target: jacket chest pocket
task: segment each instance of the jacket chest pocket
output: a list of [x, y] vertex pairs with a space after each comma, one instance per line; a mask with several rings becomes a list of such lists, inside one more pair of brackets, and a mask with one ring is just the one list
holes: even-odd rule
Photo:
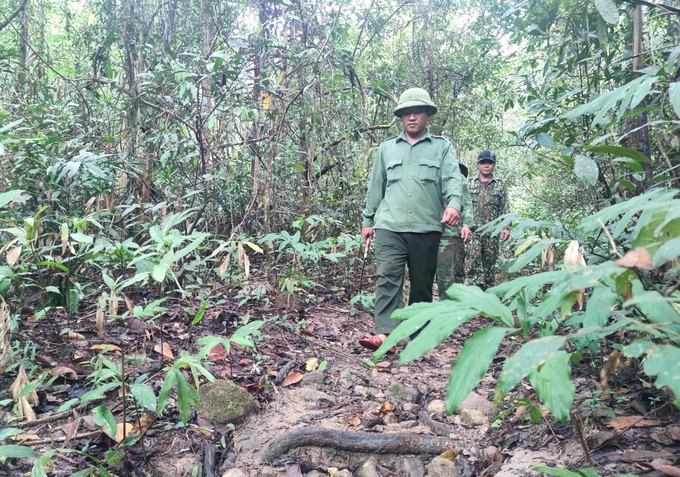
[[440, 167], [439, 163], [429, 160], [421, 159], [419, 165], [419, 179], [423, 182], [438, 182], [440, 175]]
[[403, 168], [402, 164], [403, 162], [403, 158], [399, 158], [401, 159], [396, 159], [390, 162], [386, 166], [386, 170], [387, 182], [388, 184], [396, 182], [402, 179], [403, 172]]

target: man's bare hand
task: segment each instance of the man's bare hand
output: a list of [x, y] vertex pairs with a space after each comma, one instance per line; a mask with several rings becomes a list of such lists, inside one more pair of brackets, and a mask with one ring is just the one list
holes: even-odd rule
[[501, 238], [504, 242], [508, 240], [510, 236], [510, 230], [508, 229], [503, 229], [501, 232]]
[[458, 225], [460, 222], [460, 214], [458, 210], [454, 208], [450, 207], [445, 209], [443, 217], [440, 223], [452, 226]]
[[373, 227], [363, 227], [361, 231], [362, 239], [365, 245], [370, 246], [370, 243], [373, 241], [374, 233]]
[[461, 237], [464, 243], [468, 243], [471, 237], [471, 230], [468, 226], [463, 226], [461, 229]]

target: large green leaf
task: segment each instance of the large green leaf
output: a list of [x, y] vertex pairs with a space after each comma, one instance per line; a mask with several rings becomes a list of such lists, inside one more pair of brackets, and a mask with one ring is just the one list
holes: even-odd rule
[[617, 303], [618, 295], [612, 291], [609, 287], [600, 286], [594, 287], [591, 295], [586, 304], [586, 308], [583, 323], [584, 327], [594, 327], [601, 328], [606, 325], [614, 307]]
[[4, 445], [0, 447], [0, 459], [5, 458], [36, 458], [37, 454], [31, 448], [23, 446], [17, 445]]
[[[680, 323], [680, 317], [677, 310], [669, 303], [667, 298], [663, 296], [656, 290], [645, 290], [643, 284], [638, 280], [632, 281], [632, 292], [635, 305], [647, 319], [652, 322], [657, 324]], [[632, 303], [626, 302], [623, 307], [630, 305]]]
[[525, 377], [547, 361], [566, 341], [566, 337], [560, 336], [549, 336], [530, 341], [523, 346], [515, 355], [506, 360], [497, 385], [495, 395], [496, 400], [500, 399], [511, 390]]
[[668, 96], [669, 94], [669, 99], [674, 110], [676, 115], [680, 117], [680, 83], [674, 82], [669, 85]]
[[166, 376], [160, 391], [159, 390], [158, 403], [157, 414], [162, 414], [169, 402], [169, 396], [175, 384], [177, 374], [175, 369], [170, 369], [166, 374]]
[[151, 387], [147, 384], [141, 383], [130, 384], [130, 392], [138, 403], [143, 407], [151, 411], [156, 411], [157, 405], [157, 401], [155, 393]]
[[93, 415], [94, 421], [98, 426], [103, 427], [105, 432], [110, 436], [115, 436], [117, 432], [117, 426], [116, 419], [108, 408], [102, 405], [101, 405], [93, 409]]
[[514, 260], [508, 270], [509, 273], [514, 273], [518, 271], [540, 255], [548, 246], [561, 242], [560, 240], [554, 239], [543, 239], [538, 242], [527, 251]]
[[667, 385], [672, 391], [675, 397], [674, 403], [676, 407], [680, 407], [680, 347], [669, 345], [654, 345], [647, 350], [647, 356], [643, 362], [643, 368], [646, 374], [650, 376], [658, 376], [654, 384], [659, 389]]
[[599, 170], [596, 162], [591, 157], [580, 155], [575, 156], [576, 163], [575, 161], [574, 171], [577, 177], [588, 187], [596, 184], [599, 177]]
[[627, 157], [633, 159], [639, 163], [651, 163], [650, 159], [642, 153], [636, 150], [620, 146], [606, 145], [589, 146], [585, 146], [586, 150], [594, 152], [598, 154], [611, 154], [611, 155]]
[[5, 206], [7, 204], [13, 200], [23, 192], [23, 190], [13, 190], [0, 194], [0, 208]]
[[665, 243], [659, 248], [654, 256], [653, 263], [655, 267], [659, 267], [664, 264], [680, 256], [680, 237], [676, 237]]
[[510, 327], [514, 326], [514, 321], [510, 311], [500, 300], [497, 296], [491, 293], [487, 293], [475, 286], [467, 286], [460, 284], [453, 284], [446, 292], [452, 299], [457, 301], [466, 307], [477, 310], [481, 314], [499, 321]]
[[618, 23], [619, 17], [618, 10], [616, 4], [611, 0], [594, 0], [595, 5], [602, 18], [608, 23], [616, 25]]
[[575, 388], [571, 380], [570, 354], [560, 350], [550, 356], [542, 367], [529, 374], [529, 380], [541, 399], [557, 419], [565, 423], [569, 415], [575, 394]]
[[461, 304], [448, 300], [430, 303], [417, 303], [395, 311], [392, 315], [392, 319], [397, 319], [404, 320], [388, 336], [381, 346], [374, 354], [374, 358], [378, 359], [383, 356], [394, 346], [400, 341], [411, 336], [417, 331], [421, 329], [431, 320], [435, 317], [450, 317], [454, 316], [461, 311]]
[[476, 317], [478, 314], [476, 310], [460, 309], [456, 313], [444, 315], [435, 316], [428, 324], [418, 335], [417, 337], [410, 341], [406, 347], [399, 355], [399, 363], [403, 364], [423, 356], [447, 339], [460, 325]]
[[547, 284], [553, 283], [557, 279], [564, 275], [564, 270], [545, 272], [517, 278], [500, 284], [487, 290], [487, 293], [493, 293], [497, 295], [503, 295], [503, 300], [507, 300], [508, 298], [517, 294], [522, 290], [526, 290], [529, 295], [534, 295], [537, 290]]
[[584, 234], [589, 234], [602, 228], [601, 222], [605, 224], [614, 219], [619, 219], [620, 216], [632, 210], [636, 211], [649, 208], [655, 208], [659, 202], [664, 202], [672, 200], [677, 193], [677, 190], [671, 189], [652, 189], [644, 194], [625, 201], [620, 202], [585, 218], [579, 223], [579, 227]]
[[513, 329], [498, 327], [486, 327], [476, 332], [472, 337], [467, 339], [457, 359], [456, 364], [451, 372], [446, 395], [446, 407], [449, 414], [453, 413], [455, 409], [468, 395], [481, 380], [491, 364], [497, 353], [498, 348], [506, 333], [515, 331]]
[[187, 381], [183, 374], [178, 369], [173, 369], [169, 372], [175, 373], [175, 379], [177, 386], [177, 402], [182, 422], [185, 424], [189, 421], [191, 412], [191, 407], [199, 403], [199, 396], [197, 391]]

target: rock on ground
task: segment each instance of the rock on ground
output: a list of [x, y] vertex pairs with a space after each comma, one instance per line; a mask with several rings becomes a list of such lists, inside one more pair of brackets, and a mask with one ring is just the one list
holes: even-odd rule
[[467, 398], [456, 407], [456, 414], [461, 414], [466, 410], [473, 410], [480, 411], [488, 417], [492, 417], [499, 413], [496, 406], [491, 402], [477, 393], [473, 391], [466, 397]]
[[427, 467], [429, 477], [457, 477], [457, 471], [454, 463], [450, 460], [439, 457], [435, 457], [430, 463]]
[[217, 424], [237, 423], [241, 421], [255, 409], [255, 402], [252, 396], [243, 388], [228, 380], [217, 380], [201, 386], [199, 391], [200, 403], [199, 412], [201, 416], [206, 418]]

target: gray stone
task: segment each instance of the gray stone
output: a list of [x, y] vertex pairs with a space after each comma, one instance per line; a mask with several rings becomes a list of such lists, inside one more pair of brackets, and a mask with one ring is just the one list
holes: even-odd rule
[[255, 409], [255, 402], [252, 396], [243, 388], [228, 380], [216, 380], [200, 386], [199, 395], [200, 399], [199, 410], [199, 414], [217, 424], [238, 423]]
[[341, 372], [338, 382], [339, 385], [348, 388], [352, 386], [357, 381], [357, 375], [348, 370]]
[[310, 472], [305, 474], [305, 477], [327, 477], [326, 474], [324, 474], [316, 470], [314, 470]]
[[421, 460], [417, 458], [413, 457], [402, 457], [397, 460], [396, 465], [396, 469], [399, 475], [403, 475], [406, 477], [423, 477], [425, 472], [425, 467]]
[[302, 383], [307, 384], [324, 384], [324, 372], [316, 370], [303, 375]]
[[378, 461], [375, 457], [371, 457], [357, 468], [354, 473], [354, 477], [381, 477], [377, 470]]
[[458, 405], [455, 412], [462, 415], [464, 410], [474, 410], [481, 411], [485, 416], [492, 417], [498, 414], [498, 408], [491, 402], [472, 390], [465, 400]]
[[334, 402], [334, 398], [330, 395], [321, 391], [316, 390], [312, 389], [304, 389], [300, 395], [300, 400], [313, 402], [323, 400], [323, 399]]
[[396, 424], [400, 421], [399, 420], [398, 416], [393, 413], [389, 413], [383, 416], [383, 421], [388, 425], [392, 425]]
[[385, 393], [385, 397], [390, 401], [403, 401], [415, 403], [419, 401], [420, 397], [420, 393], [414, 388], [410, 386], [401, 384], [397, 382], [393, 382], [390, 386]]
[[427, 411], [431, 416], [436, 417], [446, 417], [446, 405], [444, 401], [438, 400], [434, 400], [428, 404]]
[[489, 419], [482, 411], [473, 409], [465, 409], [461, 414], [461, 418], [466, 424], [474, 426], [489, 426]]
[[351, 477], [352, 475], [350, 471], [346, 469], [344, 469], [334, 474], [334, 477]]
[[357, 385], [356, 387], [355, 385], [354, 391], [362, 396], [362, 398], [366, 399], [370, 396], [376, 396], [379, 392], [380, 391], [376, 388], [370, 387], [366, 387], [361, 385]]
[[280, 474], [278, 470], [271, 467], [265, 466], [260, 469], [259, 470], [258, 477], [276, 477]]
[[436, 457], [428, 464], [427, 469], [429, 477], [457, 477], [457, 471], [454, 463], [450, 460], [439, 457]]
[[223, 477], [249, 477], [249, 474], [244, 471], [240, 469], [236, 468], [237, 469], [230, 469], [225, 472], [222, 476]]
[[248, 451], [253, 451], [261, 448], [262, 442], [258, 437], [253, 436], [250, 436], [235, 440], [235, 447], [237, 452]]

